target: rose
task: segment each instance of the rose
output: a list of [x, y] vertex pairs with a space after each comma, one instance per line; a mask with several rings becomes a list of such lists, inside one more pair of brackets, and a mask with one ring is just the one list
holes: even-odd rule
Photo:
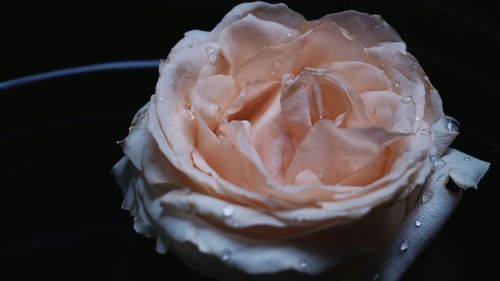
[[[452, 150], [443, 155], [457, 134], [454, 121], [444, 115], [439, 95], [413, 56], [409, 54], [397, 33], [379, 17], [351, 11], [332, 14], [315, 21], [308, 21], [282, 4], [274, 5], [258, 2], [236, 6], [211, 32], [190, 31], [172, 50], [169, 56], [160, 66], [160, 76], [153, 98], [134, 118], [129, 136], [122, 144], [126, 156], [114, 167], [115, 177], [125, 193], [124, 208], [129, 209], [136, 220], [134, 226], [138, 232], [157, 238], [158, 251], [163, 252], [169, 247], [202, 273], [220, 278], [233, 274], [265, 274], [290, 271], [308, 275], [329, 272], [335, 277], [352, 277], [360, 274], [355, 268], [390, 242], [409, 222], [403, 219], [418, 212], [427, 214], [440, 210], [438, 222], [444, 221], [457, 200], [442, 194], [448, 174], [462, 187], [475, 186], [487, 168], [487, 164], [476, 159], [470, 159], [475, 168], [464, 170], [456, 159], [459, 152]], [[415, 207], [421, 193], [429, 199], [434, 189], [440, 208]], [[402, 251], [408, 251], [408, 240], [396, 240]], [[214, 265], [217, 261], [228, 265], [225, 271]], [[395, 270], [393, 276], [398, 277], [403, 270]], [[435, 229], [427, 232], [429, 238]]]

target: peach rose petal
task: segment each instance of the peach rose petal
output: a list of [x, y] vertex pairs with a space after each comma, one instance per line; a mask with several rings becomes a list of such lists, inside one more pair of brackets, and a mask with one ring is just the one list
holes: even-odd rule
[[405, 134], [413, 133], [416, 111], [415, 105], [411, 103], [405, 103], [400, 96], [388, 91], [371, 91], [360, 93], [367, 114], [371, 120], [370, 124], [376, 127], [383, 128], [390, 132]]
[[385, 76], [381, 70], [368, 63], [360, 62], [336, 62], [326, 68], [332, 71], [339, 76], [343, 78], [344, 81], [348, 83], [349, 87], [359, 93], [367, 91], [386, 91], [392, 89], [392, 82]]
[[328, 15], [318, 21], [330, 19], [354, 36], [366, 48], [382, 45], [390, 45], [397, 48], [405, 49], [405, 44], [394, 29], [378, 15], [373, 15], [351, 10]]
[[[317, 26], [293, 40], [289, 42], [265, 47], [251, 59], [246, 62], [240, 69], [237, 74], [237, 78], [240, 83], [261, 79], [268, 80], [280, 80], [283, 75], [287, 73], [297, 75], [302, 71], [304, 67], [321, 67], [335, 61], [356, 61], [365, 62], [367, 58], [364, 50], [357, 41], [347, 39], [343, 36], [341, 31], [335, 23], [329, 21]], [[337, 48], [331, 48], [331, 46], [340, 46]]]
[[233, 23], [224, 29], [221, 34], [219, 40], [223, 54], [228, 60], [233, 73], [238, 70], [240, 66], [259, 52], [263, 47], [284, 42], [289, 41], [291, 36], [295, 37], [298, 33], [297, 31], [275, 22], [261, 20], [249, 13], [247, 16]]
[[283, 3], [273, 5], [263, 2], [253, 2], [251, 3], [244, 3], [237, 6], [227, 13], [220, 23], [208, 34], [207, 41], [212, 42], [218, 42], [221, 34], [227, 27], [233, 23], [242, 19], [250, 14], [262, 20], [274, 22], [293, 29], [298, 29], [302, 25], [306, 23], [306, 21], [303, 16], [296, 12], [291, 10]]
[[197, 112], [210, 129], [213, 130], [217, 127], [224, 113], [234, 101], [239, 94], [240, 90], [233, 77], [219, 74], [220, 75], [215, 75], [199, 81], [193, 89], [192, 91], [191, 98], [192, 110]]
[[398, 137], [398, 135], [390, 134], [380, 129], [369, 129], [337, 128], [330, 120], [319, 120], [299, 146], [285, 176], [286, 181], [292, 183], [298, 173], [306, 168], [319, 175], [323, 182], [327, 184], [333, 184], [339, 182], [356, 170], [375, 159], [386, 143]]

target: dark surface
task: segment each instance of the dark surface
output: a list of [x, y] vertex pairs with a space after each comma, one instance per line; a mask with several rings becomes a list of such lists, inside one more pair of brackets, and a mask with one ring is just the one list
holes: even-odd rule
[[[114, 141], [124, 137], [133, 114], [147, 101], [155, 86], [157, 70], [144, 70], [88, 75], [49, 81], [7, 91], [0, 91], [0, 162], [2, 227], [0, 233], [0, 279], [17, 280], [32, 274], [38, 278], [96, 280], [146, 280], [160, 277], [164, 280], [178, 280], [175, 274], [181, 274], [183, 280], [202, 280], [172, 254], [161, 255], [155, 254], [153, 241], [140, 236], [133, 231], [128, 213], [120, 209], [122, 196], [110, 173], [110, 167], [123, 155]], [[489, 257], [500, 254], [497, 243], [500, 236], [496, 224], [500, 197], [497, 168], [498, 158], [498, 87], [500, 33], [497, 19], [500, 12], [494, 1], [434, 4], [430, 1], [419, 1], [408, 4], [373, 1], [330, 1], [326, 3], [310, 1], [287, 1], [289, 6], [311, 19], [336, 11], [351, 9], [380, 14], [398, 31], [440, 92], [446, 112], [460, 120], [462, 133], [452, 146], [492, 163], [492, 168], [481, 183], [479, 191], [466, 191], [462, 203], [441, 234], [407, 274], [404, 280], [492, 280], [498, 273], [497, 259]], [[185, 1], [134, 1], [141, 4], [61, 4], [57, 1], [0, 8], [0, 81], [37, 72], [106, 61], [165, 58], [184, 32], [194, 28], [210, 30], [237, 1]], [[9, 273], [15, 273], [15, 278], [2, 278]]]

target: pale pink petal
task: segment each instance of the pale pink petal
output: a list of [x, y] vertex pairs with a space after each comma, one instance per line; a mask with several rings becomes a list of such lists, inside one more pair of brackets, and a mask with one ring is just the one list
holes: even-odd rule
[[220, 36], [219, 43], [224, 56], [228, 59], [230, 65], [233, 73], [237, 71], [241, 65], [258, 53], [262, 48], [270, 45], [289, 41], [291, 36], [295, 37], [298, 35], [296, 31], [285, 26], [271, 21], [267, 21], [257, 18], [250, 13], [242, 19], [233, 23], [223, 30]]
[[383, 128], [391, 132], [407, 134], [413, 133], [413, 126], [414, 128], [416, 105], [412, 102], [408, 102], [398, 95], [387, 91], [372, 91], [360, 93], [360, 96], [362, 100], [368, 116], [371, 120], [370, 125], [376, 127]]
[[[237, 75], [237, 79], [241, 83], [248, 81], [254, 81], [259, 79], [270, 80], [280, 80], [283, 75], [287, 73], [297, 75], [302, 71], [304, 67], [319, 67], [339, 61], [366, 61], [366, 56], [364, 50], [357, 41], [347, 39], [342, 34], [341, 29], [334, 23], [329, 21], [317, 26], [306, 33], [287, 43], [265, 47], [253, 58], [247, 61], [241, 68]], [[331, 46], [338, 46], [334, 48]]]
[[[419, 65], [414, 61], [409, 53], [403, 53], [395, 49], [380, 47], [372, 47], [366, 51], [369, 58], [369, 62], [373, 64], [385, 72], [383, 73], [394, 83], [393, 92], [398, 94], [408, 102], [415, 104], [415, 118], [422, 120], [424, 117], [424, 112], [426, 104], [427, 92], [423, 77], [419, 71]], [[415, 123], [417, 126], [420, 122]], [[418, 128], [415, 125], [415, 130]]]
[[370, 64], [361, 62], [337, 62], [327, 67], [327, 69], [342, 77], [343, 80], [348, 84], [350, 88], [355, 89], [358, 93], [366, 91], [377, 91], [390, 90], [392, 85], [392, 84], [382, 71]]
[[366, 48], [384, 44], [391, 44], [400, 48], [404, 49], [405, 45], [396, 31], [378, 15], [373, 15], [351, 10], [341, 12], [325, 16], [321, 21], [330, 19], [334, 21], [340, 26], [354, 36]]
[[319, 176], [324, 183], [329, 184], [334, 184], [344, 179], [355, 171], [374, 160], [385, 147], [384, 143], [388, 142], [395, 139], [397, 135], [387, 133], [383, 130], [374, 128], [370, 129], [338, 128], [330, 120], [320, 120], [315, 125], [297, 149], [294, 157], [287, 171], [286, 176], [287, 182], [293, 182], [298, 172], [308, 168]]
[[197, 112], [206, 123], [211, 130], [215, 129], [223, 114], [230, 106], [239, 94], [240, 90], [235, 81], [231, 76], [221, 75], [215, 75], [199, 81], [194, 88], [191, 95], [191, 100], [193, 111]]
[[283, 3], [277, 4], [270, 4], [263, 2], [253, 2], [251, 3], [245, 3], [235, 6], [232, 10], [228, 12], [222, 20], [207, 36], [207, 41], [212, 42], [218, 42], [219, 37], [224, 30], [226, 28], [233, 23], [242, 19], [250, 14], [262, 20], [275, 22], [290, 28], [298, 29], [306, 22], [303, 16], [291, 10]]

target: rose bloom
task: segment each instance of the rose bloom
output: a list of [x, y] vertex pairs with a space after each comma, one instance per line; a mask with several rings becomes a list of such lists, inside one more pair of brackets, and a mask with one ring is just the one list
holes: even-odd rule
[[[278, 273], [291, 277], [327, 274], [331, 278], [354, 278], [368, 261], [390, 243], [403, 227], [406, 216], [411, 215], [424, 193], [429, 198], [433, 195], [426, 184], [437, 170], [442, 171], [435, 182], [442, 182], [441, 190], [450, 175], [462, 187], [475, 186], [486, 170], [487, 164], [473, 158], [473, 173], [463, 173], [448, 160], [462, 154], [454, 150], [447, 159], [443, 155], [457, 134], [455, 121], [444, 115], [440, 97], [414, 57], [406, 51], [405, 44], [394, 30], [379, 17], [353, 11], [330, 14], [318, 20], [308, 21], [282, 4], [274, 5], [258, 2], [238, 5], [210, 32], [189, 31], [160, 65], [160, 76], [153, 96], [134, 118], [129, 136], [121, 143], [126, 156], [114, 167], [114, 173], [125, 194], [123, 207], [130, 210], [135, 219], [134, 227], [138, 232], [157, 239], [157, 251], [164, 252], [169, 248], [202, 274], [218, 278], [241, 279]], [[404, 253], [411, 243], [404, 239], [399, 250]]]

